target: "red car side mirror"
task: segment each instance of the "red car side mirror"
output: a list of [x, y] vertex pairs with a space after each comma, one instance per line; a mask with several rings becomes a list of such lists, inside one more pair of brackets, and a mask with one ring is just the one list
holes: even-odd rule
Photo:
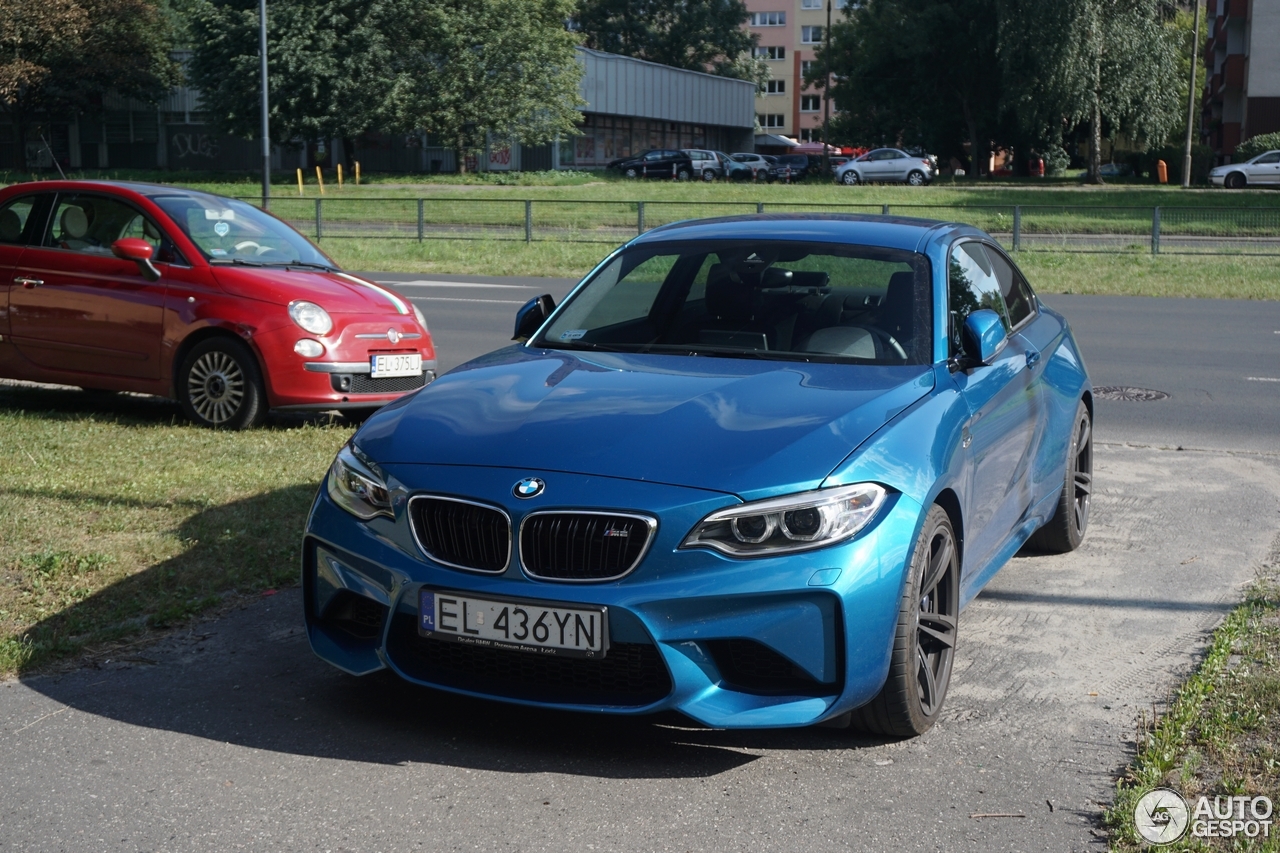
[[114, 242], [111, 247], [113, 254], [122, 259], [136, 261], [143, 277], [149, 281], [157, 281], [162, 275], [152, 262], [153, 248], [148, 242], [140, 238], [124, 238]]

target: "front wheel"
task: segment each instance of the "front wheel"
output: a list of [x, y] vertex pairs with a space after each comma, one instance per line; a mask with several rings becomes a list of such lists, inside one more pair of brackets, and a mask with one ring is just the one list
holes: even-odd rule
[[923, 186], [926, 182], [926, 178], [923, 172], [918, 170], [914, 170], [908, 174], [907, 183], [912, 186]]
[[637, 168], [633, 167], [628, 167], [624, 172], [625, 177], [633, 179], [639, 177], [639, 172]]
[[901, 602], [887, 681], [880, 692], [871, 702], [852, 712], [852, 724], [865, 731], [890, 737], [912, 737], [926, 732], [939, 717], [950, 680], [958, 625], [959, 603], [959, 555], [950, 518], [942, 507], [933, 504], [929, 510], [914, 550]]
[[261, 424], [267, 413], [265, 390], [256, 358], [246, 345], [234, 339], [218, 337], [205, 340], [195, 345], [183, 361], [177, 379], [177, 389], [180, 402], [187, 417], [198, 425], [214, 428], [243, 429]]
[[857, 173], [852, 170], [847, 170], [841, 177], [841, 183], [847, 186], [853, 186], [859, 184], [859, 179]]
[[1246, 179], [1243, 173], [1239, 172], [1231, 172], [1225, 179], [1224, 184], [1227, 189], [1241, 189], [1245, 187], [1246, 183]]
[[1092, 487], [1092, 437], [1091, 416], [1082, 400], [1078, 405], [1064, 473], [1064, 483], [1054, 517], [1034, 534], [1029, 543], [1033, 549], [1054, 553], [1065, 553], [1075, 550], [1082, 543], [1088, 524]]

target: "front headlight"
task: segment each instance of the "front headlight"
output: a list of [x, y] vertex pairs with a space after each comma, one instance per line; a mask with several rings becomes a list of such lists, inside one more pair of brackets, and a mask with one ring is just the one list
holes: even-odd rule
[[293, 321], [304, 330], [313, 334], [323, 336], [333, 329], [333, 323], [331, 317], [323, 308], [314, 303], [302, 300], [289, 303], [288, 312]]
[[717, 511], [707, 516], [692, 530], [681, 544], [682, 548], [705, 547], [736, 557], [770, 556], [819, 548], [850, 538], [870, 522], [884, 501], [886, 490], [878, 484], [862, 483], [749, 503]]
[[415, 317], [418, 322], [425, 331], [429, 331], [426, 319], [420, 309], [415, 304], [409, 303], [412, 309]]
[[367, 520], [380, 515], [394, 517], [391, 505], [389, 490], [381, 473], [376, 465], [351, 444], [347, 444], [338, 453], [330, 469], [327, 487], [330, 498], [342, 508], [359, 518]]

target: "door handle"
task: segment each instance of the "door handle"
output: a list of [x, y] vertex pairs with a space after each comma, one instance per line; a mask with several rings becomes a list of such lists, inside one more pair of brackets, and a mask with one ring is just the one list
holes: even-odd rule
[[44, 284], [43, 280], [23, 277], [18, 277], [14, 279], [14, 283], [18, 283], [22, 284], [24, 288], [30, 289]]
[[1041, 353], [1037, 350], [1029, 350], [1026, 355], [1026, 367], [1031, 368], [1041, 360]]

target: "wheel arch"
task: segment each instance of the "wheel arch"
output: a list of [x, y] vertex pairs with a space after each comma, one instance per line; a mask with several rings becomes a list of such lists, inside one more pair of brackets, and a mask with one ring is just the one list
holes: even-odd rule
[[953, 529], [960, 566], [964, 566], [964, 552], [965, 542], [963, 516], [959, 496], [949, 487], [945, 487], [935, 497], [933, 503], [941, 507], [947, 514]]
[[188, 354], [196, 345], [214, 338], [221, 338], [235, 341], [247, 347], [253, 356], [269, 397], [270, 393], [270, 382], [263, 357], [252, 340], [221, 326], [211, 325], [198, 329], [183, 339], [177, 348], [172, 363], [170, 386], [172, 399], [180, 399], [178, 388], [182, 365]]

